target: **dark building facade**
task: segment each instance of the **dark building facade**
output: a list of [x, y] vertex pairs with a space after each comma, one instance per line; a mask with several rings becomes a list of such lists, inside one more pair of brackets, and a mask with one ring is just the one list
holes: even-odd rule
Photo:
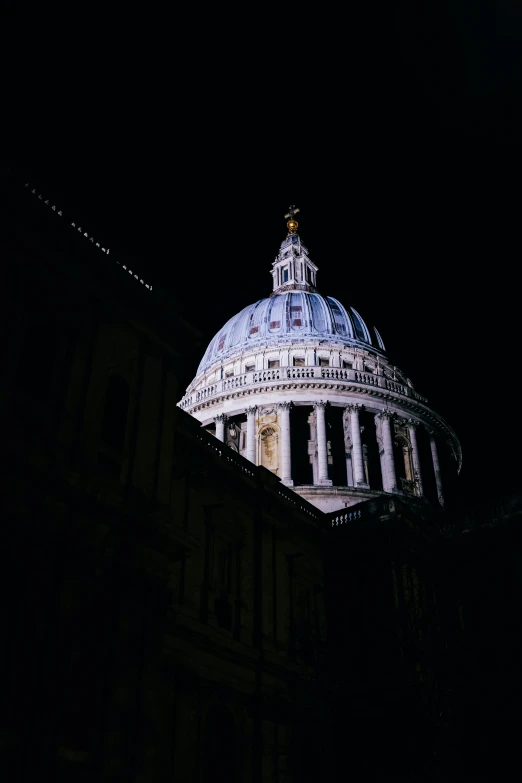
[[0, 412], [4, 439], [1, 497], [4, 528], [1, 763], [2, 778], [12, 781], [153, 781], [289, 783], [304, 781], [494, 779], [499, 764], [511, 758], [519, 727], [518, 618], [521, 601], [520, 498], [511, 492], [501, 504], [434, 512], [421, 498], [378, 497], [326, 515], [290, 489], [265, 467], [256, 466], [200, 427], [199, 423], [177, 406], [184, 378], [202, 351], [203, 337], [176, 314], [176, 303], [154, 290], [126, 262], [71, 225], [75, 220], [17, 181], [6, 185], [2, 243]]
[[5, 531], [3, 609], [7, 642], [3, 646], [2, 771], [6, 780], [34, 781], [37, 777], [67, 781], [244, 781], [328, 779], [328, 689], [321, 674], [325, 640], [323, 558], [325, 532], [320, 512], [286, 488], [265, 467], [258, 468], [202, 430], [196, 421], [177, 407], [180, 368], [193, 358], [178, 346], [199, 347], [200, 335], [175, 315], [176, 306], [153, 292], [126, 270], [125, 262], [103, 254], [41, 199], [10, 192], [12, 221], [3, 234], [2, 335], [2, 428], [5, 438], [2, 502]]

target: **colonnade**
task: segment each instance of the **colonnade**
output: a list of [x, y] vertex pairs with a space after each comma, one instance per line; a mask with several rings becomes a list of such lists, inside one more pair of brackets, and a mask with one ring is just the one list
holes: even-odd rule
[[[380, 423], [382, 441], [381, 468], [383, 488], [384, 492], [398, 492], [398, 486], [393, 447], [393, 439], [391, 423], [393, 416], [392, 412], [385, 410], [375, 414], [375, 421]], [[354, 487], [368, 488], [365, 478], [363, 450], [359, 415], [363, 406], [359, 404], [348, 404], [345, 409], [349, 414], [352, 449], [351, 454]], [[325, 413], [328, 402], [320, 401], [313, 405], [316, 417], [317, 469], [316, 485], [328, 486], [333, 483], [328, 477], [328, 450]], [[280, 455], [281, 463], [281, 480], [285, 485], [292, 486], [291, 464], [290, 401], [277, 404], [281, 443]], [[411, 456], [417, 494], [423, 495], [423, 483], [417, 439], [418, 421], [411, 419], [400, 422], [407, 428], [411, 447]], [[257, 407], [253, 406], [246, 409], [247, 419], [245, 457], [256, 464], [256, 419]], [[445, 505], [437, 446], [434, 430], [426, 428], [428, 432], [438, 500], [441, 506]], [[216, 426], [216, 437], [224, 443], [226, 414], [219, 414], [214, 419]]]

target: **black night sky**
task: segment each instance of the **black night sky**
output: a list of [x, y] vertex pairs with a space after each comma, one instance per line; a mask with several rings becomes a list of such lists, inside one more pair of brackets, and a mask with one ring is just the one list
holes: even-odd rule
[[221, 9], [203, 23], [181, 18], [154, 46], [148, 37], [147, 52], [133, 38], [116, 57], [114, 42], [90, 44], [89, 57], [77, 71], [60, 64], [60, 79], [51, 79], [50, 51], [44, 66], [23, 73], [28, 89], [17, 95], [8, 161], [82, 220], [97, 238], [133, 257], [143, 277], [173, 291], [188, 319], [210, 338], [227, 319], [248, 304], [271, 293], [270, 265], [285, 234], [284, 215], [290, 202], [301, 208], [299, 233], [319, 268], [318, 289], [356, 307], [381, 333], [391, 356], [461, 437], [464, 458], [461, 486], [474, 490], [518, 481], [517, 439], [522, 433], [519, 406], [519, 300], [521, 156], [520, 141], [521, 12], [512, 3], [442, 2], [374, 5], [356, 11], [338, 8], [338, 18], [314, 19], [302, 8], [282, 7], [276, 20], [265, 15], [241, 21]]

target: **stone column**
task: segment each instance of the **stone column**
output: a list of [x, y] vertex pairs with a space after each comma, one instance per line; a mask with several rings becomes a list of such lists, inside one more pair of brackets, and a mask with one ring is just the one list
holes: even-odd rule
[[360, 404], [352, 404], [347, 406], [347, 410], [350, 412], [351, 422], [352, 448], [352, 463], [354, 486], [366, 484], [364, 474], [362, 448], [359, 417], [359, 412], [362, 407]]
[[254, 464], [256, 464], [256, 444], [255, 421], [257, 406], [246, 408], [247, 419], [246, 448], [245, 457]]
[[278, 403], [278, 422], [280, 426], [281, 436], [281, 482], [288, 486], [293, 486], [293, 481], [291, 475], [291, 445], [290, 422], [290, 412], [291, 402]]
[[438, 501], [442, 509], [444, 506], [444, 498], [442, 486], [441, 474], [437, 446], [435, 438], [435, 434], [433, 430], [428, 430], [429, 437], [435, 478]]
[[213, 418], [216, 424], [216, 438], [222, 442], [224, 442], [225, 438], [225, 423], [227, 418], [225, 414], [219, 414]]
[[394, 460], [392, 435], [390, 422], [393, 415], [388, 411], [383, 411], [377, 416], [381, 421], [381, 425], [384, 455], [383, 453], [383, 487], [384, 491], [389, 492], [397, 491], [397, 484]]
[[325, 414], [326, 402], [321, 401], [314, 404], [316, 415], [317, 439], [318, 463], [318, 484], [331, 485], [332, 481], [328, 479], [328, 465], [327, 444]]
[[407, 423], [408, 425], [409, 434], [412, 451], [412, 458], [414, 473], [414, 479], [416, 484], [419, 497], [423, 495], [423, 488], [419, 454], [416, 433], [418, 422], [410, 418]]

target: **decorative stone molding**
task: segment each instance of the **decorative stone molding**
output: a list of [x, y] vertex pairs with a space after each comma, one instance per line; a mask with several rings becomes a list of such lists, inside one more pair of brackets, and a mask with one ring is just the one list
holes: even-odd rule
[[259, 406], [258, 409], [259, 416], [263, 416], [277, 413], [277, 404], [272, 404], [274, 405], [269, 405]]

